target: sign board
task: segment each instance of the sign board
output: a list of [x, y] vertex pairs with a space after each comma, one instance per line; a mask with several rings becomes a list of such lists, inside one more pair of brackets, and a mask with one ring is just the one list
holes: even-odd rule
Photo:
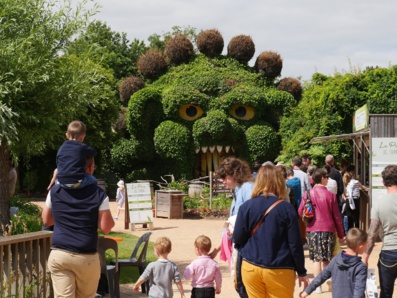
[[233, 191], [233, 189], [226, 188], [223, 183], [221, 179], [216, 177], [215, 175], [212, 175], [212, 182], [211, 180], [212, 186], [212, 193], [213, 195], [226, 193], [227, 194], [231, 194]]
[[387, 138], [377, 138], [373, 137], [371, 141], [372, 155], [371, 188], [372, 194], [371, 192], [372, 203], [378, 199], [382, 196], [386, 194], [386, 188], [383, 184], [381, 173], [387, 165], [397, 165], [397, 137]]
[[353, 116], [353, 132], [355, 132], [368, 128], [369, 124], [369, 110], [367, 104], [365, 104], [365, 105], [356, 110]]
[[151, 192], [150, 183], [146, 182], [147, 183], [130, 183], [126, 184], [126, 189], [128, 204], [128, 208], [130, 220], [130, 224], [139, 223], [144, 223], [153, 221], [152, 202], [152, 196]]

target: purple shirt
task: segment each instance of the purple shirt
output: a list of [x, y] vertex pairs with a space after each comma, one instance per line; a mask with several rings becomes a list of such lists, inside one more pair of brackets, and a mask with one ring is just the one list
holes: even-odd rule
[[187, 280], [192, 279], [192, 287], [200, 288], [209, 287], [214, 287], [214, 281], [216, 285], [216, 290], [220, 290], [222, 282], [222, 277], [218, 263], [211, 258], [207, 255], [204, 256], [200, 256], [196, 259], [189, 265], [186, 268], [184, 272], [184, 278]]

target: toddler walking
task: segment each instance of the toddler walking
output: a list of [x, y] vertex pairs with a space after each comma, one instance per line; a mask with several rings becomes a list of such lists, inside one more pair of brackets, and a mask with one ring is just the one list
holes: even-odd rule
[[313, 291], [328, 279], [332, 277], [332, 297], [338, 298], [342, 297], [346, 298], [361, 297], [365, 297], [365, 291], [367, 275], [367, 267], [357, 255], [364, 253], [366, 249], [367, 233], [357, 228], [351, 228], [348, 232], [346, 237], [347, 251], [342, 251], [336, 256], [332, 260], [329, 265], [325, 267], [323, 271], [318, 275], [302, 293], [300, 293], [300, 298], [304, 298], [311, 294]]
[[134, 286], [133, 291], [138, 292], [141, 285], [148, 280], [150, 284], [149, 295], [150, 298], [166, 298], [173, 297], [172, 281], [175, 282], [182, 298], [185, 298], [179, 270], [176, 264], [168, 259], [168, 255], [171, 251], [171, 241], [166, 237], [161, 237], [156, 240], [154, 247], [155, 253], [158, 258], [157, 262], [150, 262]]
[[198, 258], [185, 268], [184, 277], [187, 280], [192, 280], [192, 291], [191, 298], [214, 298], [216, 294], [221, 294], [222, 277], [218, 263], [211, 258], [208, 254], [211, 249], [211, 241], [209, 237], [202, 235], [197, 237], [194, 243], [195, 248], [195, 252]]
[[117, 184], [118, 187], [116, 195], [117, 209], [117, 213], [114, 219], [117, 220], [121, 210], [124, 210], [123, 206], [125, 201], [125, 190], [124, 181], [122, 180], [120, 180]]

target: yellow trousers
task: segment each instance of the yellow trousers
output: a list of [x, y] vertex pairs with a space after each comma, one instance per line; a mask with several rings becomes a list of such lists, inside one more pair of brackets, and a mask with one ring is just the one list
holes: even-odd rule
[[294, 293], [295, 281], [295, 271], [291, 269], [268, 269], [253, 265], [243, 260], [241, 269], [243, 282], [245, 286], [247, 293], [250, 298], [292, 298]]

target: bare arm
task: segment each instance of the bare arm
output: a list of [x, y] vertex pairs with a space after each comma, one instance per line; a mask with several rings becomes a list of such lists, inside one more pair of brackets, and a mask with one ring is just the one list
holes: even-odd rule
[[49, 186], [48, 184], [47, 190], [50, 190], [53, 184], [55, 183], [57, 175], [57, 169], [55, 169], [53, 173], [53, 176], [51, 180]]
[[104, 234], [108, 234], [111, 230], [114, 227], [115, 223], [112, 217], [110, 210], [101, 210], [103, 211], [99, 211], [98, 220], [98, 227]]
[[176, 283], [177, 287], [181, 295], [181, 298], [185, 298], [183, 287], [183, 286], [181, 281], [177, 282]]
[[221, 250], [221, 246], [219, 244], [219, 246], [213, 249], [213, 250], [209, 255], [212, 259], [216, 259], [215, 258], [217, 255]]
[[379, 229], [381, 225], [380, 221], [377, 219], [371, 219], [371, 221], [368, 233], [367, 247], [365, 252], [363, 255], [363, 262], [367, 265], [368, 265], [368, 261], [370, 254], [371, 254], [375, 244], [375, 239], [377, 236], [379, 232]]
[[140, 287], [145, 281], [143, 279], [139, 278], [137, 282], [135, 284], [133, 288], [134, 291], [137, 292], [138, 292]]
[[44, 225], [48, 227], [54, 225], [54, 220], [52, 214], [52, 209], [51, 209], [46, 206], [44, 206], [42, 213], [42, 217]]

